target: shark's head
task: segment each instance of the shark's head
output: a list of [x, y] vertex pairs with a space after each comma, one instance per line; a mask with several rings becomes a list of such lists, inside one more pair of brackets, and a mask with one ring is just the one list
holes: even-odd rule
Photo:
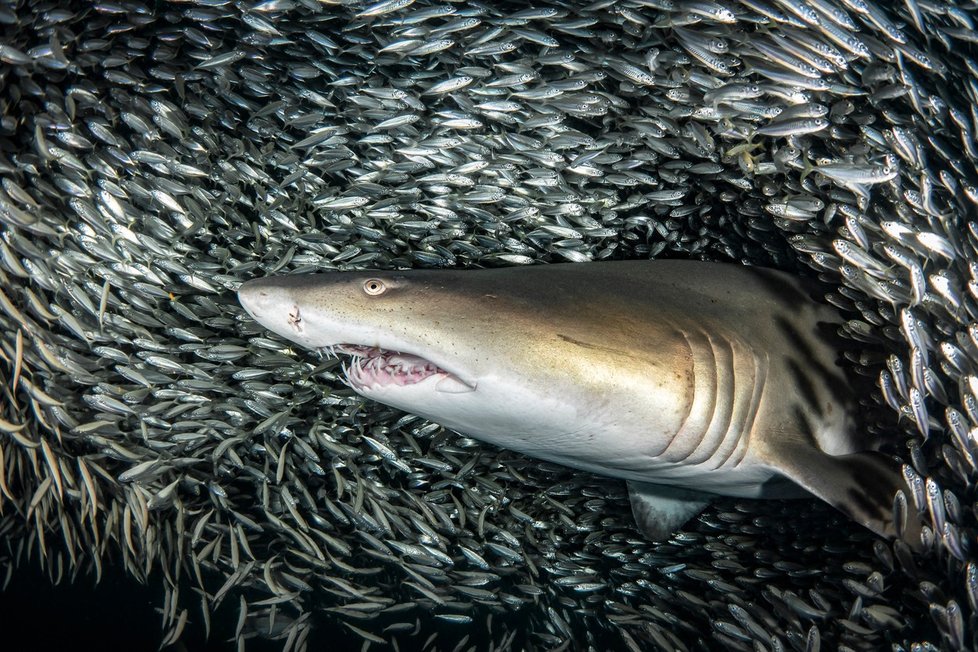
[[[403, 272], [347, 272], [271, 277], [247, 282], [238, 289], [239, 300], [248, 313], [269, 330], [304, 347], [350, 358], [343, 364], [348, 384], [362, 396], [432, 419], [441, 424], [503, 446], [528, 450], [516, 437], [549, 427], [539, 419], [541, 404], [548, 400], [540, 389], [549, 383], [530, 365], [522, 365], [517, 353], [521, 322], [528, 321], [540, 308], [493, 295], [492, 271], [470, 272], [412, 270]], [[507, 315], [501, 319], [495, 310], [498, 300], [505, 301]], [[554, 416], [564, 407], [554, 405], [549, 413]]]
[[[481, 369], [478, 360], [450, 353], [451, 343], [441, 338], [457, 337], [457, 332], [439, 334], [435, 326], [453, 318], [446, 304], [447, 297], [423, 275], [369, 272], [274, 277], [250, 281], [240, 287], [238, 293], [241, 304], [256, 321], [277, 334], [310, 349], [351, 356], [352, 360], [347, 369], [348, 382], [360, 393], [380, 399], [391, 394], [464, 393], [476, 390]], [[462, 307], [456, 304], [451, 308], [456, 311]]]

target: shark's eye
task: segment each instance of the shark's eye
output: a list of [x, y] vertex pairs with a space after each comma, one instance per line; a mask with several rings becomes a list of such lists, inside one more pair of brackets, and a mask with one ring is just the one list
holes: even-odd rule
[[369, 295], [375, 296], [383, 293], [387, 290], [385, 283], [379, 279], [369, 279], [364, 282], [363, 287], [364, 291]]

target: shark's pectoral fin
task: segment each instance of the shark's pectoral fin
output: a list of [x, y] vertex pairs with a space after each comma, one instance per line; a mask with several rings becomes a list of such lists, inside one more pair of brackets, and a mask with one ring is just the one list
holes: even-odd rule
[[[878, 452], [864, 452], [833, 456], [805, 444], [783, 442], [772, 447], [770, 464], [772, 468], [858, 522], [881, 536], [892, 538], [901, 537], [913, 548], [920, 549], [920, 520], [913, 506], [912, 493], [904, 481], [898, 464], [888, 456]], [[905, 517], [898, 525], [894, 520], [894, 500], [898, 490], [902, 490], [910, 505], [909, 510], [904, 510]]]
[[627, 482], [633, 514], [638, 527], [651, 541], [665, 540], [691, 518], [703, 510], [710, 502], [711, 496], [704, 493], [676, 487], [631, 481]]

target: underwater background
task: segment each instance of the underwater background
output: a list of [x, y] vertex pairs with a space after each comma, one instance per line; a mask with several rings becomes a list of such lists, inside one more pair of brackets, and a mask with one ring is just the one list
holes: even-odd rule
[[[89, 646], [209, 649], [540, 649], [974, 650], [978, 587], [975, 496], [978, 361], [977, 74], [973, 2], [829, 0], [642, 0], [582, 2], [344, 2], [203, 0], [199, 2], [4, 2], [0, 7], [0, 522], [0, 615], [6, 639], [34, 640], [34, 649]], [[666, 543], [649, 543], [635, 530], [623, 484], [496, 449], [356, 396], [341, 382], [337, 362], [294, 349], [247, 318], [234, 297], [238, 283], [259, 276], [335, 269], [481, 267], [647, 258], [686, 258], [768, 266], [823, 280], [827, 300], [845, 313], [849, 366], [874, 384], [862, 399], [864, 427], [903, 462], [917, 493], [902, 507], [925, 514], [924, 553], [879, 539], [818, 501], [720, 500]]]

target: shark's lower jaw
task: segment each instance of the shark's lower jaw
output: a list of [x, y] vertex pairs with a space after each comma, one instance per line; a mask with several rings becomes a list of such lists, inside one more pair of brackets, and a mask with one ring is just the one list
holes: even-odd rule
[[462, 381], [452, 374], [439, 367], [432, 362], [416, 355], [367, 346], [347, 344], [341, 344], [324, 349], [329, 355], [344, 354], [350, 356], [350, 362], [343, 367], [347, 381], [354, 390], [363, 393], [373, 390], [403, 387], [417, 384], [430, 378], [437, 377], [436, 391], [444, 393], [463, 393], [473, 391], [475, 387]]

